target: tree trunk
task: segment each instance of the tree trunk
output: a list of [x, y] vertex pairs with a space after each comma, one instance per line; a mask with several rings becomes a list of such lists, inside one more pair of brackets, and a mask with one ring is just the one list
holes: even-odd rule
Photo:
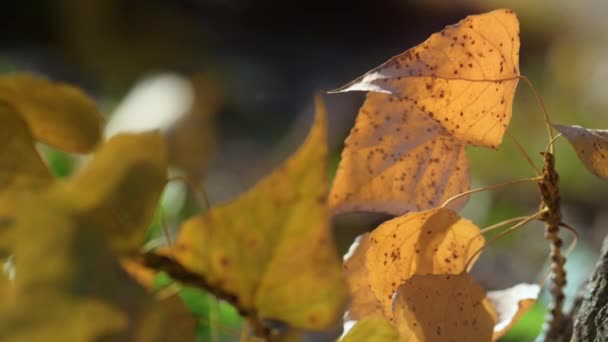
[[608, 236], [604, 241], [600, 258], [597, 263], [594, 272], [583, 286], [581, 291], [575, 300], [573, 307], [562, 326], [557, 339], [548, 340], [541, 336], [538, 340], [549, 342], [564, 342], [568, 341], [577, 342], [599, 342], [608, 341]]

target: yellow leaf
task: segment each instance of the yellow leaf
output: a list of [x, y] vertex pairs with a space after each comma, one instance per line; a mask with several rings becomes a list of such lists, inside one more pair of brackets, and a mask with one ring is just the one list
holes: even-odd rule
[[[341, 161], [330, 194], [330, 205], [336, 213], [355, 211], [378, 211], [398, 215], [411, 211], [420, 211], [439, 206], [446, 199], [469, 189], [469, 167], [466, 155], [466, 144], [454, 137], [426, 114], [410, 103], [386, 94], [370, 92], [357, 117], [355, 125], [345, 143]], [[452, 203], [450, 207], [456, 210], [461, 209], [466, 202], [466, 197]]]
[[51, 191], [50, 196], [57, 201], [63, 201], [91, 224], [96, 224], [111, 240], [114, 250], [131, 251], [140, 247], [144, 237], [144, 233], [152, 219], [167, 178], [167, 153], [163, 137], [157, 132], [117, 135], [99, 147], [92, 160], [69, 181], [58, 185]]
[[52, 182], [53, 178], [39, 154], [35, 148], [34, 140], [29, 129], [24, 121], [16, 112], [13, 107], [4, 103], [0, 103], [0, 124], [1, 128], [0, 137], [0, 194], [9, 194], [13, 191], [23, 189], [31, 189], [40, 188], [45, 186]]
[[[2, 300], [4, 305], [0, 306], [0, 319], [3, 327], [0, 331], [0, 341], [42, 341], [47, 340], [68, 341], [91, 341], [103, 336], [118, 340], [148, 341], [147, 336], [154, 335], [158, 325], [158, 313], [151, 297], [122, 271], [107, 244], [102, 231], [98, 232], [85, 223], [79, 224], [69, 210], [35, 195], [30, 194], [14, 200], [19, 202], [11, 211], [13, 225], [10, 230], [12, 237], [11, 250], [15, 255], [16, 275], [13, 283], [15, 298], [8, 302]], [[2, 216], [8, 215], [3, 211]]]
[[458, 341], [479, 342], [492, 341], [492, 335], [495, 317], [493, 310], [485, 299], [485, 290], [481, 287], [466, 273], [461, 273], [456, 275], [415, 275], [398, 289], [394, 303], [394, 313], [395, 323], [400, 333], [402, 341], [421, 342]]
[[508, 332], [517, 322], [536, 302], [540, 289], [539, 285], [533, 284], [519, 284], [508, 289], [497, 291], [492, 291], [488, 292], [487, 297], [492, 306], [495, 310], [497, 315], [497, 322], [494, 327], [493, 340], [497, 340]]
[[566, 126], [555, 124], [554, 127], [561, 133], [562, 133], [574, 148], [579, 158], [588, 170], [604, 180], [608, 180], [608, 130], [588, 129], [578, 126]]
[[103, 118], [96, 105], [87, 95], [77, 88], [63, 83], [54, 83], [42, 78], [24, 74], [16, 74], [0, 78], [0, 99], [14, 106], [23, 117], [33, 132], [34, 136], [44, 142], [70, 152], [84, 153], [92, 149], [101, 137], [101, 129]]
[[443, 31], [434, 34], [423, 43], [396, 56], [335, 92], [358, 91], [370, 91], [390, 94], [398, 98], [401, 103], [411, 107], [413, 111], [425, 113], [442, 125], [449, 132], [457, 138], [470, 144], [495, 148], [500, 144], [511, 117], [513, 97], [519, 77], [519, 24], [514, 12], [502, 9], [479, 15], [469, 16], [455, 25], [446, 27]]
[[382, 307], [379, 301], [370, 289], [369, 280], [369, 273], [365, 265], [367, 252], [370, 246], [370, 233], [366, 233], [358, 237], [351, 246], [345, 258], [344, 265], [345, 273], [350, 295], [350, 301], [347, 313], [346, 319], [355, 320], [376, 315], [382, 316]]
[[396, 342], [400, 341], [398, 332], [395, 329], [386, 319], [376, 317], [372, 318], [367, 318], [360, 321], [355, 324], [344, 337], [340, 339], [340, 342]]
[[191, 219], [184, 224], [176, 242], [174, 253], [176, 260], [188, 270], [201, 275], [212, 288], [234, 297], [236, 304], [244, 311], [262, 319], [270, 319], [282, 321], [296, 328], [315, 330], [325, 329], [337, 323], [341, 318], [346, 300], [346, 292], [340, 261], [336, 254], [329, 223], [329, 212], [326, 201], [327, 191], [327, 171], [326, 120], [324, 107], [318, 98], [316, 120], [307, 139], [294, 155], [276, 170], [234, 201], [213, 208], [203, 215]]
[[370, 245], [366, 255], [365, 265], [369, 276], [368, 280], [371, 290], [381, 303], [386, 316], [390, 317], [393, 295], [399, 286], [411, 277], [417, 274], [458, 274], [463, 272], [468, 260], [485, 244], [479, 228], [470, 221], [462, 218], [452, 210], [444, 208], [438, 208], [426, 211], [411, 213], [385, 222], [373, 231], [370, 236]]

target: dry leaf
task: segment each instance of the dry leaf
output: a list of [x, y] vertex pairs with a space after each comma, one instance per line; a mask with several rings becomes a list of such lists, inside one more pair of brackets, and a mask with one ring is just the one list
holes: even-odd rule
[[12, 106], [0, 102], [0, 125], [2, 129], [0, 133], [0, 194], [6, 194], [11, 195], [12, 191], [27, 189], [34, 189], [41, 188], [49, 184], [53, 181], [53, 177], [35, 148], [35, 141], [27, 125]]
[[167, 178], [167, 155], [165, 142], [161, 135], [155, 132], [132, 134], [119, 134], [100, 146], [89, 163], [65, 184], [60, 184], [53, 189], [50, 194], [55, 200], [67, 202], [69, 207], [78, 212], [91, 223], [93, 222], [111, 237], [118, 237], [111, 242], [114, 249], [127, 252], [139, 248], [144, 238], [144, 233], [152, 219]]
[[487, 293], [487, 297], [495, 311], [497, 315], [497, 322], [494, 327], [493, 340], [497, 340], [508, 332], [517, 322], [536, 302], [540, 289], [539, 285], [533, 284], [519, 284], [508, 289], [497, 291], [491, 291]]
[[335, 92], [360, 91], [370, 91], [390, 94], [398, 98], [401, 102], [414, 107], [416, 112], [426, 113], [443, 126], [458, 139], [474, 145], [496, 148], [500, 143], [511, 118], [513, 97], [519, 77], [519, 23], [513, 11], [502, 9], [479, 15], [469, 16], [455, 25], [446, 27], [443, 31], [434, 34], [423, 43], [396, 56]]
[[382, 316], [382, 307], [379, 301], [370, 289], [369, 280], [369, 275], [365, 263], [366, 257], [370, 244], [370, 232], [357, 237], [344, 258], [344, 266], [350, 297], [351, 298], [346, 316], [347, 320], [357, 320], [376, 315]]
[[[355, 125], [345, 143], [341, 161], [330, 194], [330, 204], [336, 213], [356, 211], [379, 211], [397, 215], [412, 211], [424, 210], [439, 206], [446, 199], [469, 189], [469, 167], [466, 155], [466, 144], [454, 137], [425, 113], [409, 101], [402, 101], [392, 95], [370, 92], [357, 117]], [[451, 203], [450, 207], [459, 211], [466, 203], [466, 198]]]
[[314, 330], [326, 329], [339, 321], [344, 311], [346, 292], [341, 266], [333, 244], [329, 223], [329, 212], [326, 201], [327, 193], [326, 159], [327, 155], [325, 110], [318, 100], [316, 120], [306, 141], [292, 157], [276, 170], [234, 201], [211, 209], [205, 214], [191, 219], [184, 224], [175, 245], [174, 254], [177, 261], [189, 271], [199, 274], [214, 289], [233, 296], [237, 306], [246, 312], [255, 313], [256, 317], [281, 321], [295, 328]]
[[608, 181], [608, 130], [591, 129], [587, 129], [580, 126], [567, 126], [556, 124], [553, 126], [561, 133], [562, 133], [574, 148], [579, 158], [588, 169], [597, 176]]
[[421, 342], [458, 341], [478, 342], [491, 341], [495, 318], [493, 310], [485, 299], [486, 293], [466, 272], [455, 275], [444, 275], [435, 274], [414, 276], [398, 289], [393, 305], [395, 323], [400, 333], [402, 341]]
[[439, 208], [426, 211], [411, 213], [388, 221], [379, 226], [370, 235], [370, 245], [366, 255], [365, 266], [369, 275], [368, 280], [371, 290], [381, 303], [386, 316], [390, 317], [391, 307], [393, 296], [398, 287], [411, 277], [417, 274], [458, 274], [464, 271], [467, 262], [484, 244], [484, 239], [480, 234], [479, 228], [470, 221], [462, 218], [452, 210], [444, 208]]
[[88, 96], [79, 89], [63, 83], [53, 83], [43, 78], [24, 74], [16, 74], [0, 78], [0, 99], [14, 106], [27, 122], [33, 133], [39, 140], [67, 151], [81, 153], [90, 151], [99, 140], [101, 136], [101, 129], [103, 118], [96, 105]]
[[398, 332], [395, 329], [385, 318], [373, 317], [364, 319], [356, 323], [339, 341], [340, 342], [396, 342], [400, 341]]

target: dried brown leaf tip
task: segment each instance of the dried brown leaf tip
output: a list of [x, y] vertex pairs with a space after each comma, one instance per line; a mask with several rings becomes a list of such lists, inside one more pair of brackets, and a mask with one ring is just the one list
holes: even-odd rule
[[580, 126], [567, 126], [556, 124], [554, 126], [570, 143], [574, 148], [579, 158], [588, 169], [597, 176], [608, 181], [608, 130], [591, 129], [587, 129]]
[[[484, 14], [470, 16], [455, 25], [447, 27], [421, 44], [397, 56], [334, 92], [369, 91], [368, 97], [359, 112], [355, 125], [346, 141], [341, 161], [330, 196], [330, 203], [336, 213], [355, 211], [379, 211], [397, 215], [416, 210], [420, 211], [437, 206], [442, 200], [469, 189], [468, 163], [465, 153], [466, 144], [495, 148], [500, 144], [510, 121], [514, 94], [519, 78], [519, 25], [515, 14], [509, 10], [498, 10]], [[458, 209], [465, 204], [466, 198], [453, 204], [451, 208]]]

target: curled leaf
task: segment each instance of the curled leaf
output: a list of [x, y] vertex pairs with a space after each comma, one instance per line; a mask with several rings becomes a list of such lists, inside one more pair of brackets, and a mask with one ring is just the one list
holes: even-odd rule
[[91, 150], [99, 140], [101, 136], [101, 129], [103, 118], [96, 105], [87, 95], [77, 88], [63, 83], [53, 83], [43, 78], [25, 74], [16, 74], [0, 78], [0, 99], [14, 106], [27, 123], [36, 137], [44, 142], [69, 152], [85, 153]]
[[513, 97], [519, 77], [519, 23], [513, 11], [502, 9], [483, 14], [469, 16], [455, 25], [448, 26], [440, 32], [433, 35], [423, 43], [396, 56], [335, 92], [358, 91], [370, 91], [391, 94], [409, 105], [415, 107], [417, 111], [426, 113], [457, 138], [473, 145], [496, 148], [500, 143], [511, 118]]
[[400, 333], [402, 341], [424, 342], [447, 341], [491, 341], [495, 318], [495, 313], [485, 298], [486, 294], [484, 289], [473, 280], [467, 272], [454, 275], [437, 274], [421, 275], [415, 275], [398, 289], [393, 305], [395, 323]]
[[398, 332], [396, 330], [386, 319], [378, 317], [373, 317], [364, 319], [358, 322], [350, 329], [347, 334], [338, 341], [341, 342], [361, 342], [365, 341], [374, 342], [396, 342], [400, 341]]
[[505, 335], [517, 322], [536, 302], [540, 289], [539, 285], [533, 284], [519, 284], [508, 289], [497, 291], [491, 291], [487, 293], [487, 297], [497, 315], [497, 322], [494, 327], [493, 340], [496, 340]]
[[14, 190], [40, 188], [49, 184], [53, 179], [52, 175], [41, 158], [35, 147], [35, 141], [27, 125], [24, 121], [18, 114], [13, 107], [5, 103], [0, 103], [0, 125], [2, 128], [0, 132], [0, 193], [10, 194]]
[[386, 316], [390, 317], [393, 295], [399, 286], [415, 275], [436, 274], [458, 274], [465, 271], [465, 267], [470, 258], [484, 245], [484, 240], [480, 233], [479, 228], [470, 221], [462, 218], [452, 210], [444, 208], [439, 208], [426, 211], [411, 213], [385, 222], [373, 231], [370, 237], [370, 246], [367, 252], [365, 263], [369, 277], [369, 283], [371, 290], [381, 303]]
[[[355, 125], [346, 141], [339, 167], [330, 194], [330, 204], [336, 213], [355, 211], [378, 211], [396, 215], [400, 215], [410, 211], [420, 211], [439, 206], [446, 199], [469, 189], [469, 167], [466, 155], [466, 144], [453, 136], [410, 101], [403, 101], [392, 95], [370, 92], [357, 117]], [[450, 207], [456, 210], [461, 209], [466, 202], [466, 198], [452, 203]]]
[[66, 183], [57, 185], [49, 195], [66, 202], [82, 216], [105, 232], [112, 240], [113, 249], [125, 251], [132, 251], [140, 247], [144, 237], [144, 233], [152, 219], [167, 178], [167, 156], [166, 147], [163, 137], [156, 132], [133, 134], [119, 134], [100, 146], [89, 163]]
[[305, 142], [290, 159], [244, 194], [232, 202], [212, 208], [205, 214], [192, 218], [184, 224], [176, 242], [174, 250], [175, 259], [187, 270], [201, 276], [211, 288], [228, 295], [243, 312], [252, 314], [259, 318], [282, 321], [298, 329], [321, 330], [336, 324], [342, 316], [346, 300], [346, 293], [340, 260], [337, 256], [329, 227], [329, 212], [326, 201], [327, 191], [326, 160], [327, 156], [325, 110], [318, 100], [316, 120]]
[[579, 158], [583, 163], [587, 169], [597, 176], [604, 180], [608, 180], [608, 130], [591, 129], [587, 129], [580, 126], [567, 126], [556, 124], [552, 125], [567, 139], [574, 148]]

